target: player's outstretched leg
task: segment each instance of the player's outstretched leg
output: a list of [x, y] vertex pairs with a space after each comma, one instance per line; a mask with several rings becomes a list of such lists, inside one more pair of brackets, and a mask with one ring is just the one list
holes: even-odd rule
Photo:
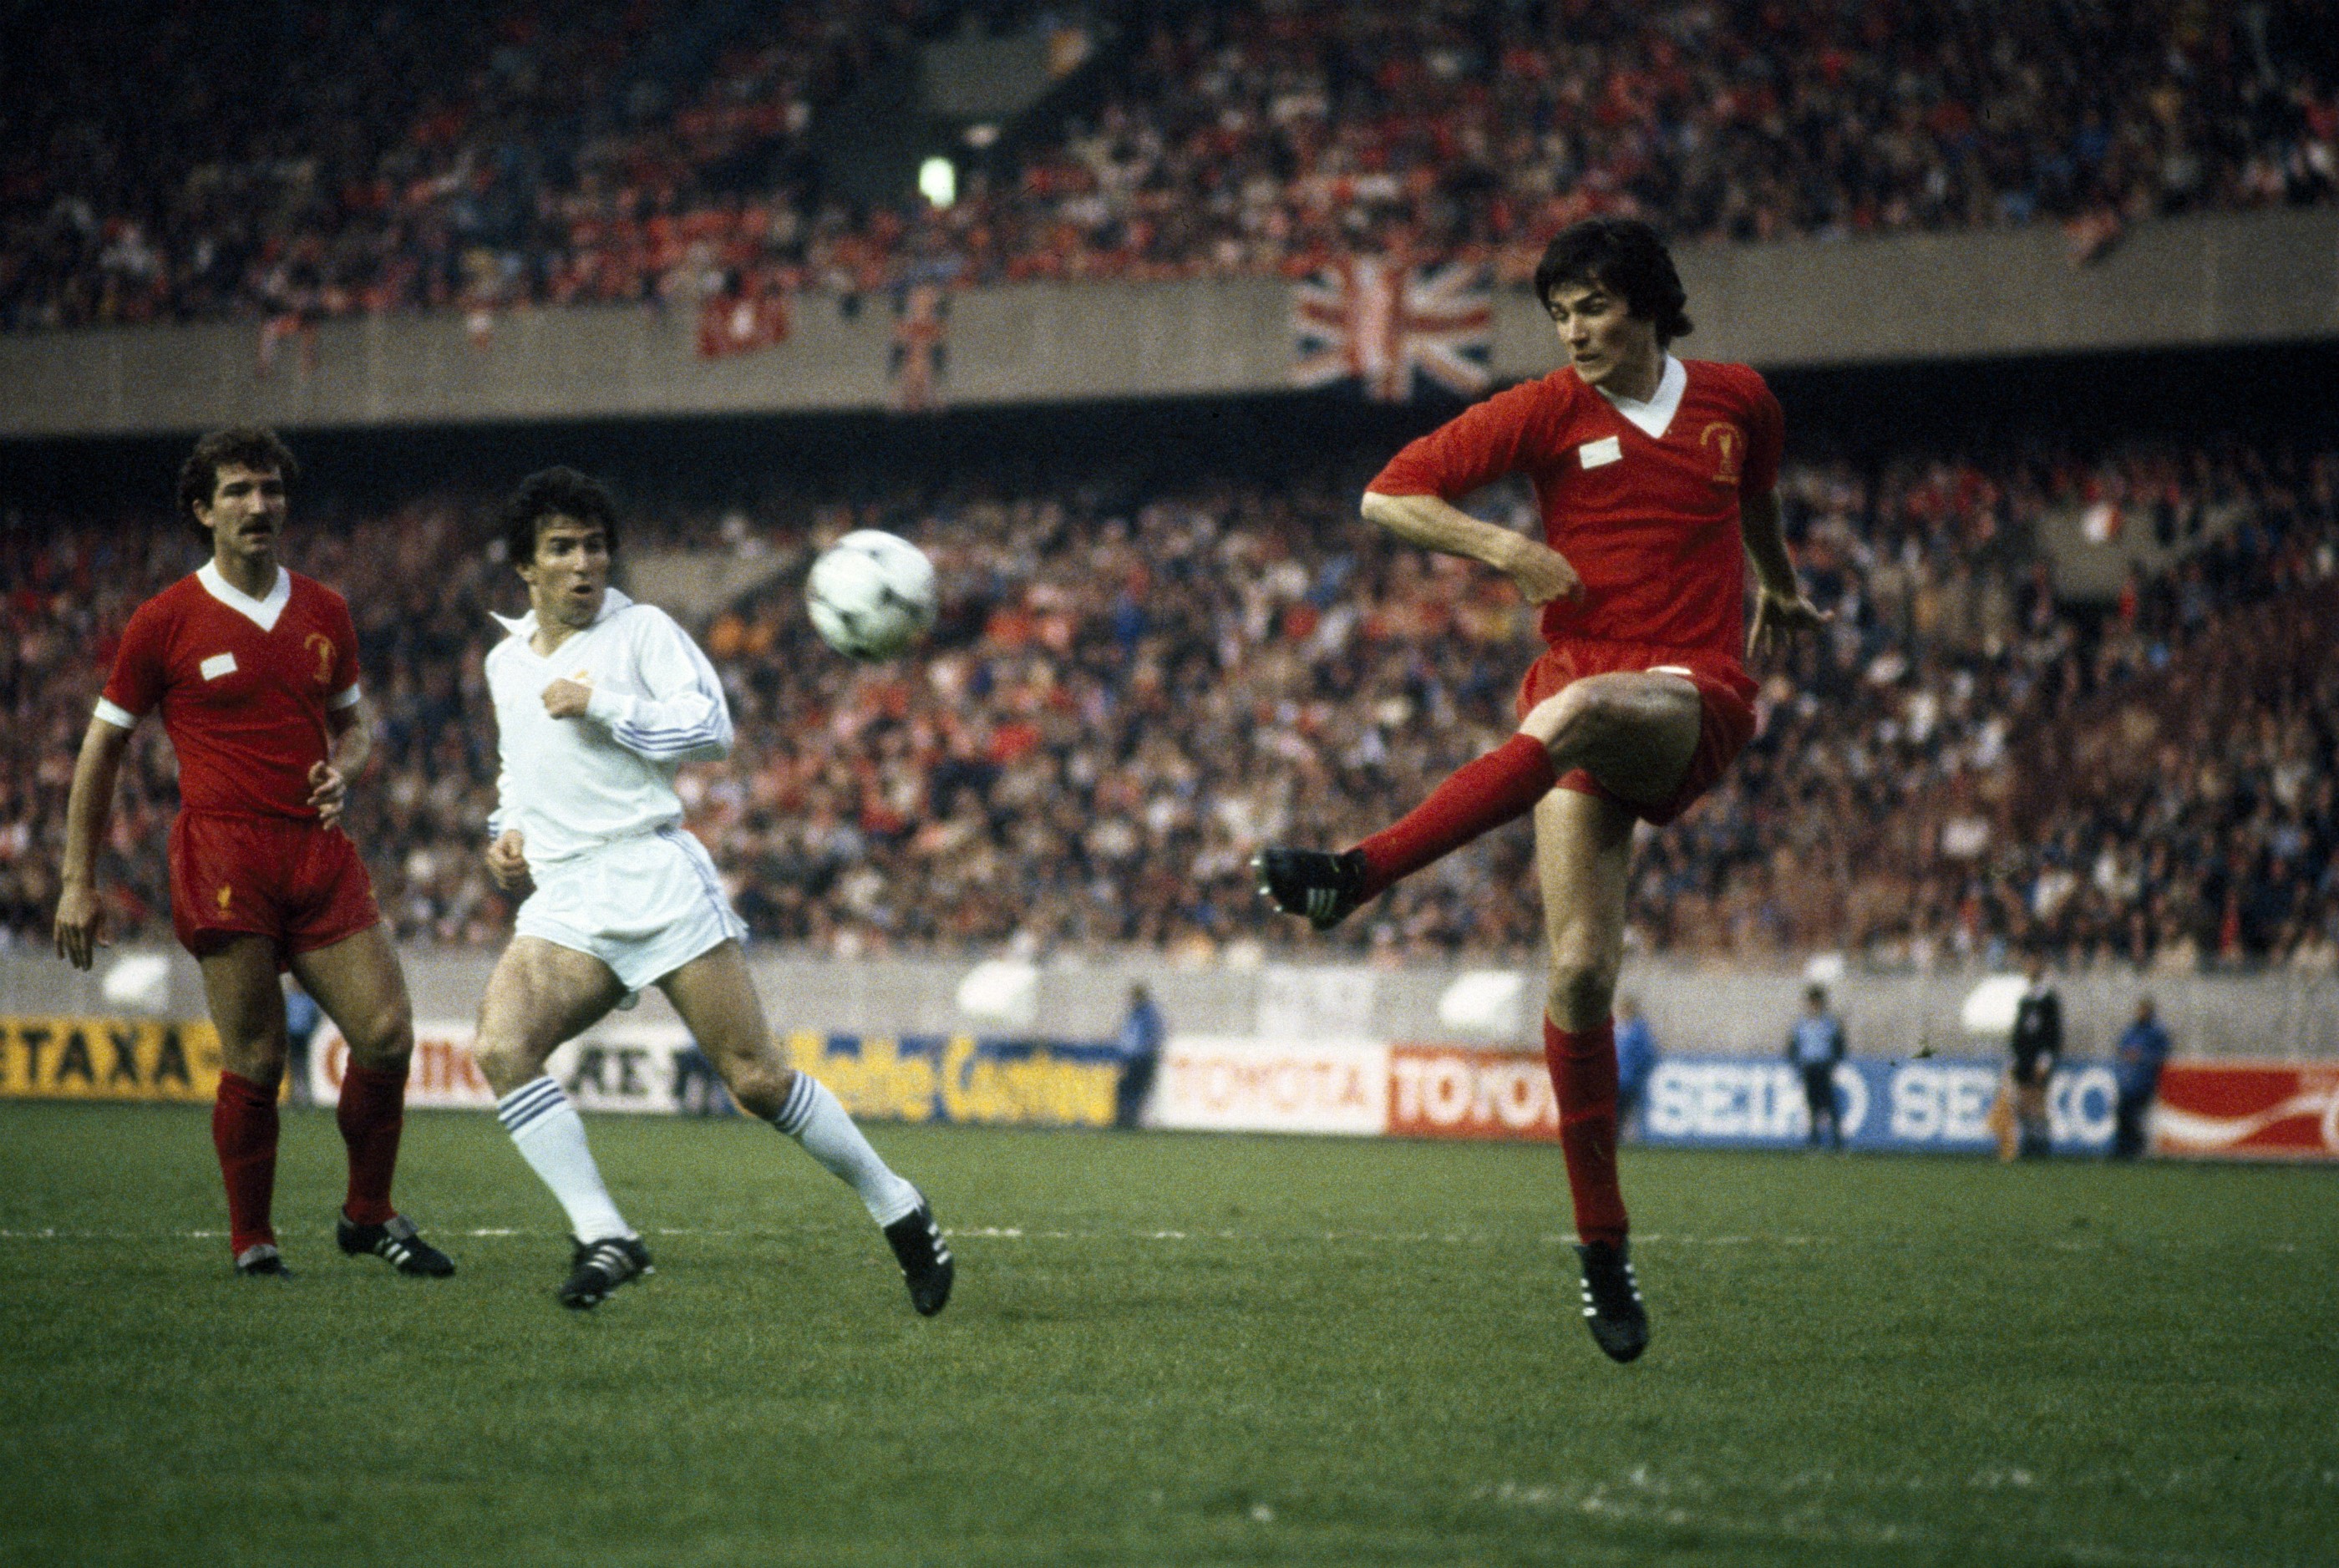
[[1342, 854], [1281, 848], [1265, 849], [1252, 863], [1261, 893], [1285, 912], [1307, 918], [1318, 931], [1327, 930], [1396, 882], [1496, 827], [1522, 816], [1553, 788], [1559, 776], [1544, 740], [1523, 731], [1501, 746], [1466, 764], [1438, 785], [1422, 804], [1395, 823]]
[[1672, 674], [1614, 672], [1576, 679], [1528, 711], [1513, 738], [1456, 771], [1410, 813], [1340, 856], [1278, 849], [1266, 850], [1252, 863], [1262, 893], [1287, 912], [1304, 916], [1322, 931], [1405, 877], [1533, 809], [1571, 772], [1583, 768], [1624, 798], [1666, 802], [1679, 785], [1699, 741], [1702, 708], [1697, 686]]
[[[954, 1278], [954, 1261], [924, 1195], [888, 1167], [828, 1089], [808, 1074], [794, 1070], [779, 1110], [767, 1118], [776, 1129], [793, 1139], [824, 1168], [851, 1186], [882, 1231], [902, 1269], [914, 1309], [922, 1316], [934, 1316], [947, 1304]], [[737, 1080], [733, 1090], [745, 1106], [753, 1090], [742, 1094]]]
[[783, 1066], [741, 951], [736, 941], [724, 941], [658, 981], [704, 1052], [715, 1063], [742, 1109], [770, 1122], [834, 1175], [853, 1188], [893, 1248], [917, 1312], [932, 1317], [948, 1302], [955, 1265], [923, 1195], [884, 1163], [830, 1090], [809, 1075]]

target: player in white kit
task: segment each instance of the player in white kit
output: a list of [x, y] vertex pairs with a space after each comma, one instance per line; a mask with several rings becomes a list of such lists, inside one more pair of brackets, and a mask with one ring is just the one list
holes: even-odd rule
[[635, 992], [656, 984], [744, 1108], [794, 1139], [822, 1165], [854, 1188], [893, 1249], [918, 1313], [937, 1314], [948, 1300], [955, 1267], [929, 1206], [916, 1188], [887, 1168], [828, 1089], [780, 1061], [740, 947], [745, 932], [704, 846], [686, 830], [672, 779], [680, 763], [726, 756], [734, 735], [722, 686], [707, 657], [671, 617], [607, 586], [618, 526], [609, 492], [574, 469], [550, 468], [527, 478], [499, 516], [509, 557], [528, 587], [531, 610], [489, 655], [484, 666], [499, 727], [498, 807], [489, 823], [489, 869], [500, 887], [530, 891], [483, 1000], [475, 1050], [515, 1146], [565, 1208], [576, 1238], [571, 1272], [558, 1296], [569, 1307], [592, 1308], [617, 1286], [651, 1271], [650, 1254], [611, 1201], [589, 1149], [580, 1119], [544, 1065], [548, 1055]]

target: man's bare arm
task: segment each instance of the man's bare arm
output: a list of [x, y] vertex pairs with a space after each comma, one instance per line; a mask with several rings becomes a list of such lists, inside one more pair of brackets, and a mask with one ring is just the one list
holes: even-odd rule
[[54, 922], [54, 938], [58, 953], [82, 971], [91, 968], [95, 946], [110, 945], [103, 933], [104, 910], [95, 889], [96, 850], [105, 836], [121, 763], [131, 732], [100, 718], [92, 718], [76, 762], [68, 799], [66, 843], [61, 874], [61, 892]]
[[330, 713], [328, 722], [332, 730], [327, 760], [312, 766], [307, 779], [312, 787], [308, 804], [318, 811], [321, 823], [330, 826], [337, 823], [345, 804], [348, 783], [360, 775], [370, 755], [374, 735], [374, 725], [370, 704], [360, 698], [358, 702]]
[[1757, 603], [1748, 638], [1748, 656], [1750, 659], [1773, 640], [1819, 627], [1830, 618], [1803, 595], [1783, 537], [1780, 505], [1775, 490], [1744, 498], [1741, 506], [1742, 539], [1757, 575]]
[[1436, 496], [1394, 496], [1367, 490], [1360, 510], [1367, 520], [1416, 546], [1481, 561], [1509, 577], [1531, 604], [1579, 597], [1582, 582], [1564, 556], [1539, 541], [1474, 517]]

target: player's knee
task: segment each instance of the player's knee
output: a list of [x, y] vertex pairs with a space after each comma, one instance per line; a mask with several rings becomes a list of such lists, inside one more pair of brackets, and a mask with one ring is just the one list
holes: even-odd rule
[[398, 1067], [410, 1059], [414, 1044], [411, 1006], [402, 995], [380, 1003], [360, 1018], [351, 1021], [345, 1031], [352, 1059], [370, 1068], [384, 1069]]
[[512, 1038], [482, 1031], [475, 1039], [472, 1050], [473, 1060], [498, 1097], [507, 1094], [533, 1076], [532, 1064], [520, 1041]]
[[1531, 735], [1549, 748], [1565, 742], [1580, 746], [1588, 741], [1596, 744], [1599, 738], [1616, 727], [1621, 712], [1617, 700], [1597, 679], [1576, 681], [1533, 708], [1521, 724], [1521, 732]]
[[1592, 1019], [1606, 1013], [1618, 982], [1620, 966], [1615, 961], [1591, 954], [1562, 952], [1554, 956], [1546, 1006], [1554, 1019], [1580, 1021]]
[[766, 1119], [779, 1113], [795, 1082], [794, 1070], [759, 1053], [743, 1054], [724, 1063], [724, 1075], [736, 1103], [750, 1114]]
[[222, 1069], [264, 1090], [272, 1090], [281, 1079], [288, 1055], [286, 1040], [281, 1031], [267, 1031], [235, 1039], [221, 1038], [221, 1058]]

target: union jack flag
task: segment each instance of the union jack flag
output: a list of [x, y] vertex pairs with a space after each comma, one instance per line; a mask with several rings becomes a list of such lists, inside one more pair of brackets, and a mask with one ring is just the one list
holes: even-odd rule
[[1409, 269], [1386, 259], [1363, 257], [1343, 261], [1295, 285], [1292, 315], [1297, 350], [1292, 380], [1306, 388], [1357, 379], [1368, 398], [1391, 403], [1409, 400], [1422, 377], [1462, 397], [1475, 396], [1489, 387], [1493, 321], [1491, 277], [1485, 268], [1456, 261]]

